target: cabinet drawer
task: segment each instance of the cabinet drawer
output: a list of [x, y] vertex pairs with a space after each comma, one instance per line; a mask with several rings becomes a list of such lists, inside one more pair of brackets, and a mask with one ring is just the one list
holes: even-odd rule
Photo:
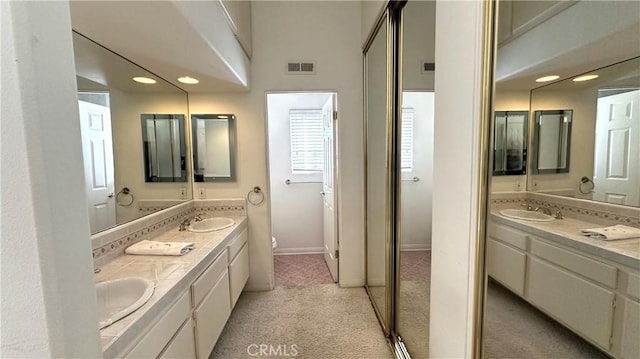
[[230, 292], [231, 307], [234, 307], [249, 277], [249, 265], [248, 244], [245, 244], [234, 259], [229, 266]]
[[227, 269], [228, 263], [226, 249], [222, 252], [221, 252], [211, 265], [195, 280], [191, 287], [192, 297], [192, 306], [195, 308], [213, 287], [222, 273]]
[[230, 263], [235, 257], [241, 249], [248, 239], [248, 232], [246, 228], [240, 233], [240, 234], [230, 241], [230, 243], [228, 247], [228, 257]]
[[640, 275], [635, 274], [633, 273], [629, 273], [626, 293], [630, 296], [634, 297], [636, 299], [640, 299]]
[[512, 228], [491, 222], [490, 222], [488, 226], [488, 232], [489, 236], [509, 244], [515, 247], [526, 251], [527, 247], [527, 234]]
[[231, 312], [229, 296], [229, 279], [228, 272], [225, 271], [209, 294], [203, 300], [199, 307], [194, 310], [194, 316], [196, 323], [196, 350], [198, 358], [208, 358], [218, 339], [222, 331]]
[[193, 323], [190, 317], [189, 320], [185, 323], [159, 358], [162, 359], [196, 359], [195, 348], [195, 343]]
[[490, 238], [487, 243], [487, 271], [490, 276], [516, 293], [521, 296], [524, 294], [525, 273], [526, 259], [526, 254], [495, 240]]
[[614, 293], [589, 281], [585, 280], [570, 272], [532, 257], [529, 262], [527, 289], [527, 298], [535, 305], [555, 318], [605, 350], [609, 350], [609, 339], [611, 334], [613, 321], [613, 307]]
[[171, 339], [189, 315], [190, 311], [189, 295], [184, 294], [152, 328], [139, 342], [132, 351], [127, 354], [126, 358], [156, 358]]
[[531, 253], [546, 260], [607, 286], [611, 288], [616, 288], [617, 282], [617, 268], [609, 265], [549, 244], [536, 240], [531, 240]]

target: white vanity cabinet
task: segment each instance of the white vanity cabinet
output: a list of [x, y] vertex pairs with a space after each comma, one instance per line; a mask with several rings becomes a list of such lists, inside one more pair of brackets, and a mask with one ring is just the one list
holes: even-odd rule
[[191, 308], [189, 299], [189, 295], [185, 293], [152, 327], [142, 338], [126, 356], [126, 358], [156, 358], [169, 351], [167, 358], [173, 357], [186, 358], [195, 358], [194, 353], [194, 334], [190, 319]]
[[494, 279], [520, 296], [524, 296], [526, 262], [527, 238], [525, 233], [498, 224], [490, 223], [488, 230], [487, 253], [487, 272]]
[[640, 295], [640, 276], [637, 271], [607, 259], [564, 246], [551, 239], [545, 238], [499, 223], [491, 221], [488, 227], [487, 253], [486, 258], [488, 275], [539, 309], [609, 354], [617, 358], [640, 358], [640, 305], [637, 300]]
[[227, 250], [224, 250], [216, 259], [191, 286], [192, 299], [194, 308], [193, 312], [193, 316], [195, 323], [196, 350], [197, 358], [208, 358], [231, 313], [229, 283]]
[[242, 233], [232, 240], [228, 248], [229, 261], [230, 297], [231, 307], [234, 307], [249, 277], [249, 263], [248, 240], [248, 234], [246, 228]]

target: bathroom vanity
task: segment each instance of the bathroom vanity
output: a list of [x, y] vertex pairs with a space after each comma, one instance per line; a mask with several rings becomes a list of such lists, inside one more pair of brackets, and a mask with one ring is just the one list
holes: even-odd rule
[[620, 358], [640, 358], [640, 247], [640, 239], [609, 241], [593, 239], [580, 235], [580, 229], [599, 227], [599, 225], [570, 218], [561, 219], [548, 222], [536, 222], [507, 218], [495, 212], [489, 216], [486, 262], [489, 276], [540, 310], [613, 357]]
[[248, 231], [246, 216], [233, 216], [234, 225], [220, 231], [197, 233], [173, 229], [153, 239], [160, 241], [175, 241], [194, 242], [196, 248], [184, 256], [143, 256], [123, 255], [106, 264], [97, 276], [98, 281], [135, 276], [155, 281], [155, 291], [150, 300], [132, 314], [101, 330], [104, 358], [208, 358], [230, 315], [248, 279], [249, 273]]

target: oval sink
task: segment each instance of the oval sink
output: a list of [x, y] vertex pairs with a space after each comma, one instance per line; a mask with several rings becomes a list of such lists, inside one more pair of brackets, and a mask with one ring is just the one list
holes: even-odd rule
[[96, 287], [98, 310], [99, 323], [100, 329], [104, 328], [112, 324], [128, 315], [143, 305], [151, 298], [155, 287], [153, 282], [143, 278], [137, 277], [129, 277], [104, 282], [96, 283]]
[[233, 219], [222, 217], [213, 217], [197, 222], [192, 223], [188, 228], [189, 231], [197, 233], [207, 232], [220, 230], [234, 225], [235, 223]]
[[530, 211], [519, 209], [503, 209], [499, 213], [507, 217], [516, 219], [532, 221], [545, 222], [553, 221], [554, 219], [552, 216], [542, 213], [534, 211]]

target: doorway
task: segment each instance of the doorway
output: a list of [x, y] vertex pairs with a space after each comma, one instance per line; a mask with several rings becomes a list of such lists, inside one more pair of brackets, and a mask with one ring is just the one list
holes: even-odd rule
[[338, 282], [339, 275], [338, 262], [339, 250], [338, 241], [335, 177], [336, 148], [334, 138], [336, 134], [334, 123], [337, 119], [337, 92], [280, 92], [267, 94], [268, 173], [271, 198], [271, 219], [276, 285], [295, 286]]

